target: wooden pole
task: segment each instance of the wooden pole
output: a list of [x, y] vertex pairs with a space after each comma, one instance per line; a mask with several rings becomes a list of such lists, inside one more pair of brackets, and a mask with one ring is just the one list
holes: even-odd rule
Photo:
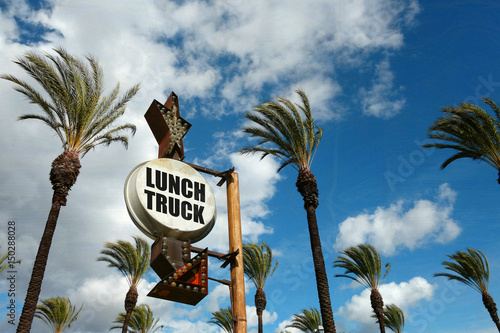
[[228, 217], [229, 246], [231, 252], [239, 250], [239, 253], [236, 257], [235, 261], [231, 265], [231, 284], [230, 288], [231, 294], [231, 303], [233, 319], [234, 324], [233, 329], [233, 333], [247, 333], [246, 309], [244, 279], [243, 253], [242, 244], [241, 221], [240, 211], [239, 190], [238, 174], [233, 172], [227, 182], [227, 195]]

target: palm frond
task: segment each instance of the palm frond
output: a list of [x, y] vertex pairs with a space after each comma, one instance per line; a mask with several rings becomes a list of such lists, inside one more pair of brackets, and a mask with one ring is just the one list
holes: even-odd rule
[[272, 276], [278, 265], [278, 261], [273, 262], [272, 250], [267, 244], [263, 243], [259, 245], [254, 243], [252, 244], [243, 244], [243, 256], [244, 272], [250, 280], [252, 280], [256, 287], [263, 289], [269, 277]]
[[287, 325], [286, 328], [290, 327], [291, 328], [295, 328], [307, 333], [312, 333], [317, 332], [317, 330], [322, 324], [321, 315], [318, 309], [311, 307], [308, 309], [301, 309], [302, 314], [294, 314], [290, 325]]
[[[162, 326], [158, 326], [159, 318], [155, 318], [153, 312], [150, 307], [146, 304], [142, 304], [136, 307], [135, 307], [131, 314], [130, 320], [128, 328], [129, 333], [153, 333], [162, 328]], [[117, 329], [122, 330], [123, 328], [123, 324], [125, 321], [126, 313], [120, 313], [113, 323], [121, 325], [116, 325], [111, 327], [109, 331]]]
[[381, 282], [389, 272], [390, 264], [386, 264], [384, 273], [382, 276], [382, 264], [380, 256], [377, 250], [370, 244], [361, 244], [355, 247], [350, 247], [341, 252], [341, 255], [334, 262], [334, 267], [342, 268], [345, 270], [344, 274], [337, 274], [336, 277], [345, 277], [357, 282], [363, 286], [370, 289], [378, 289]]
[[279, 170], [290, 164], [298, 170], [304, 168], [309, 169], [321, 138], [322, 134], [322, 130], [314, 124], [312, 113], [306, 94], [300, 90], [296, 90], [301, 98], [302, 105], [295, 104], [288, 100], [283, 98], [279, 98], [275, 101], [264, 103], [254, 108], [254, 112], [243, 115], [255, 125], [246, 126], [243, 131], [248, 134], [253, 138], [258, 138], [259, 140], [256, 145], [243, 148], [240, 153], [245, 154], [256, 153], [260, 153], [263, 158], [269, 155], [273, 156], [281, 160], [281, 166]]
[[37, 305], [35, 315], [35, 317], [40, 319], [55, 332], [62, 332], [72, 324], [77, 318], [83, 307], [83, 303], [77, 311], [76, 306], [74, 306], [68, 298], [57, 297], [39, 301], [41, 304]]
[[137, 286], [142, 279], [149, 271], [149, 263], [150, 251], [148, 243], [140, 237], [133, 237], [135, 241], [135, 246], [129, 242], [120, 240], [115, 243], [106, 242], [105, 249], [101, 250], [102, 256], [98, 257], [97, 261], [107, 262], [109, 267], [118, 269], [126, 278], [130, 286]]
[[447, 280], [455, 280], [463, 283], [471, 287], [480, 293], [483, 294], [488, 292], [489, 276], [489, 264], [487, 259], [483, 252], [470, 248], [465, 251], [458, 251], [454, 254], [447, 256], [454, 261], [445, 261], [441, 263], [449, 272], [443, 272], [434, 274], [435, 277], [441, 276], [449, 279]]
[[469, 158], [486, 162], [498, 170], [500, 170], [500, 112], [498, 106], [488, 98], [482, 100], [491, 107], [495, 113], [496, 119], [481, 108], [473, 104], [467, 103], [463, 103], [456, 107], [446, 107], [441, 110], [445, 114], [430, 126], [428, 137], [436, 141], [422, 146], [426, 148], [451, 149], [458, 152], [445, 160], [441, 167], [442, 169], [448, 166], [453, 161], [463, 158]]
[[62, 48], [56, 48], [54, 54], [47, 54], [39, 55], [33, 52], [29, 52], [15, 60], [15, 63], [25, 70], [38, 84], [45, 92], [48, 98], [43, 97], [35, 88], [26, 82], [11, 75], [0, 75], [0, 78], [13, 82], [16, 90], [26, 96], [31, 103], [39, 105], [43, 111], [43, 115], [28, 114], [20, 116], [20, 120], [31, 119], [40, 120], [54, 130], [60, 139], [64, 149], [74, 151], [83, 156], [92, 149], [100, 145], [108, 145], [113, 142], [120, 142], [127, 148], [128, 138], [124, 132], [129, 132], [134, 136], [136, 128], [133, 124], [114, 125], [124, 113], [127, 103], [135, 96], [139, 89], [139, 85], [135, 85], [118, 99], [119, 85], [109, 94], [105, 96], [103, 90], [103, 71], [95, 58], [91, 56], [86, 56], [86, 62], [74, 57]]
[[10, 252], [6, 252], [1, 258], [0, 256], [0, 272], [1, 272], [9, 267], [11, 267], [11, 265], [17, 264], [21, 262], [21, 260], [10, 261], [5, 262], [7, 259], [8, 261], [9, 253]]
[[233, 321], [232, 312], [230, 307], [226, 307], [228, 308], [220, 309], [218, 311], [212, 312], [212, 316], [211, 318], [208, 322], [216, 325], [223, 329], [226, 333], [232, 333], [233, 331]]
[[[394, 304], [390, 304], [385, 306], [383, 311], [384, 321], [384, 326], [390, 329], [396, 333], [403, 333], [405, 322], [404, 313], [399, 307]], [[372, 319], [373, 318], [377, 319], [378, 324], [378, 319], [376, 315], [372, 315]]]

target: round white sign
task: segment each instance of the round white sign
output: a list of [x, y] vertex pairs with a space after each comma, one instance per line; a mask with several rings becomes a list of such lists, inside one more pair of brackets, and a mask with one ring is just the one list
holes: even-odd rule
[[203, 177], [192, 167], [178, 160], [162, 158], [140, 164], [131, 171], [126, 180], [124, 191], [126, 205], [132, 220], [143, 233], [149, 237], [155, 239], [161, 235], [185, 241], [189, 240], [193, 243], [202, 239], [209, 233], [215, 224], [216, 214], [215, 198], [209, 185]]

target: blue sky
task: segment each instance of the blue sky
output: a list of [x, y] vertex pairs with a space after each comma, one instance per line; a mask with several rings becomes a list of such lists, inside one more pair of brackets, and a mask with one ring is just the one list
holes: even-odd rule
[[[278, 96], [298, 101], [293, 91], [300, 87], [308, 94], [317, 123], [325, 132], [312, 166], [319, 185], [320, 203], [317, 212], [337, 332], [375, 333], [367, 291], [333, 275], [343, 273], [332, 266], [342, 248], [365, 242], [375, 245], [392, 268], [380, 289], [386, 303], [398, 304], [406, 314], [406, 332], [495, 332], [495, 327], [475, 290], [434, 278], [447, 254], [470, 247], [482, 250], [490, 260], [490, 294], [500, 300], [500, 252], [496, 239], [500, 236], [497, 172], [486, 164], [458, 160], [441, 172], [440, 165], [452, 152], [421, 149], [431, 123], [440, 116], [441, 107], [466, 102], [479, 103], [484, 96], [500, 101], [500, 75], [497, 71], [500, 5], [494, 1], [288, 1], [117, 1], [24, 1], [0, 2], [0, 72], [27, 78], [11, 61], [27, 51], [48, 52], [61, 45], [74, 55], [92, 54], [100, 60], [109, 89], [119, 81], [123, 90], [140, 81], [142, 89], [130, 104], [124, 120], [139, 127], [127, 151], [118, 146], [93, 151], [82, 159], [82, 171], [59, 220], [40, 297], [68, 296], [75, 304], [86, 303], [81, 316], [68, 332], [106, 332], [122, 307], [127, 285], [122, 277], [95, 260], [105, 241], [128, 240], [140, 233], [128, 216], [123, 199], [123, 184], [128, 174], [137, 164], [156, 158], [156, 143], [143, 117], [152, 100], [165, 101], [172, 90], [179, 96], [181, 113], [193, 126], [184, 140], [187, 161], [222, 171], [234, 166], [239, 174], [244, 240], [268, 243], [280, 264], [266, 287], [268, 303], [264, 318], [266, 332], [280, 332], [300, 309], [318, 306], [303, 202], [295, 187], [296, 171], [288, 167], [277, 174], [278, 161], [236, 154], [240, 148], [252, 142], [240, 131], [245, 124], [242, 114], [258, 104]], [[16, 220], [18, 258], [24, 259], [16, 276], [16, 301], [20, 312], [31, 268], [50, 205], [51, 190], [48, 175], [51, 161], [62, 151], [56, 137], [39, 123], [15, 121], [20, 114], [37, 111], [5, 82], [0, 82], [1, 144], [0, 246], [6, 241], [7, 221]], [[196, 308], [145, 297], [158, 280], [153, 273], [141, 285], [139, 303], [147, 302], [164, 325], [163, 332], [220, 332], [216, 326], [207, 324], [211, 312], [230, 304], [227, 287], [212, 283], [209, 295]], [[216, 186], [217, 179], [208, 177], [217, 199], [218, 220], [212, 233], [196, 245], [222, 252], [228, 251], [225, 190]], [[248, 332], [257, 332], [253, 295], [256, 288], [247, 283]], [[14, 332], [5, 315], [8, 294], [1, 292], [0, 331]], [[212, 260], [208, 273], [215, 278], [228, 278], [229, 273]], [[33, 332], [44, 332], [43, 323], [34, 320]], [[5, 291], [8, 283], [2, 279], [0, 288]]]

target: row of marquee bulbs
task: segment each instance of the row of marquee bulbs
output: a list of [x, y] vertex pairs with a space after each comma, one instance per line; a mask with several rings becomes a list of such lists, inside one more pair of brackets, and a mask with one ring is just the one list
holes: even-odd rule
[[186, 133], [189, 127], [188, 123], [183, 121], [182, 119], [177, 117], [176, 112], [175, 106], [172, 111], [168, 111], [163, 105], [159, 105], [164, 116], [164, 118], [170, 130], [170, 144], [176, 143], [180, 144], [180, 141], [185, 133]]
[[[182, 258], [184, 262], [185, 263], [189, 261], [190, 259], [190, 257], [188, 253], [189, 252], [188, 247], [188, 242], [184, 241], [181, 248], [182, 254]], [[162, 244], [162, 254], [167, 258], [165, 259], [169, 260], [171, 259], [170, 256], [167, 255], [167, 251], [168, 247], [167, 237], [163, 237]], [[171, 263], [174, 268], [177, 268], [175, 263]]]
[[[173, 287], [184, 288], [187, 290], [191, 290], [191, 287], [188, 283], [184, 285], [180, 283], [178, 285], [174, 280], [178, 278], [180, 273], [181, 275], [190, 269], [196, 263], [201, 260], [201, 271], [204, 273], [201, 273], [201, 290], [202, 294], [206, 292], [206, 280], [207, 276], [205, 272], [206, 272], [206, 259], [198, 255], [191, 260], [193, 261], [188, 263], [182, 267], [176, 272], [168, 277], [164, 282], [168, 284]], [[200, 291], [200, 290], [197, 286], [193, 286], [192, 290], [196, 292]]]

